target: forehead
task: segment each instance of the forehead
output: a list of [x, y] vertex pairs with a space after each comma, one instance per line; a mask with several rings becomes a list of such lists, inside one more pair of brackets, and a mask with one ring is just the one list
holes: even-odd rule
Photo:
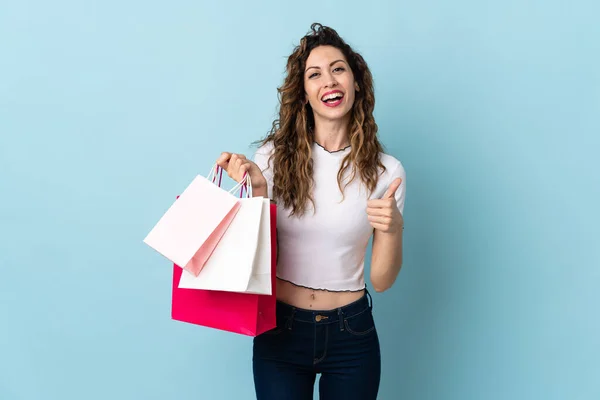
[[314, 66], [322, 67], [327, 66], [332, 62], [339, 59], [347, 61], [342, 52], [338, 49], [332, 46], [318, 46], [312, 50], [307, 59], [307, 67]]

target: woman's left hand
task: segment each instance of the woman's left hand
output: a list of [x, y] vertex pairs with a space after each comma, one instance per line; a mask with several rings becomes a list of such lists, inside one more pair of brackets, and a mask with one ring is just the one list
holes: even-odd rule
[[383, 232], [392, 234], [402, 230], [404, 224], [403, 217], [398, 208], [396, 203], [395, 194], [402, 182], [402, 178], [397, 178], [392, 183], [385, 194], [381, 199], [375, 199], [367, 201], [367, 211], [368, 219], [373, 228]]

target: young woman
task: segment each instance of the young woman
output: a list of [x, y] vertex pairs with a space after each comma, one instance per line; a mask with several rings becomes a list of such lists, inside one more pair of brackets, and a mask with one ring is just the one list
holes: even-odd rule
[[286, 79], [279, 91], [280, 106], [279, 117], [255, 154], [254, 162], [239, 154], [223, 153], [217, 162], [238, 183], [247, 171], [251, 180], [254, 196], [269, 196], [278, 206], [277, 230], [278, 244], [277, 285], [277, 328], [254, 338], [253, 367], [256, 392], [258, 400], [277, 400], [312, 399], [316, 374], [320, 374], [319, 389], [321, 399], [376, 399], [380, 381], [380, 346], [372, 314], [372, 301], [366, 289], [364, 270], [365, 253], [369, 238], [373, 235], [370, 281], [375, 291], [381, 292], [392, 287], [402, 265], [403, 210], [405, 197], [405, 171], [400, 161], [384, 153], [377, 137], [377, 126], [373, 117], [374, 95], [372, 76], [366, 63], [333, 29], [315, 23], [288, 58]]

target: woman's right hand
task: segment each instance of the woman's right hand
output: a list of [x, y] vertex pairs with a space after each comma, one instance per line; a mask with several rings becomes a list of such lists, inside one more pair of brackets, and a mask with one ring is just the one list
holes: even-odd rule
[[248, 173], [251, 183], [253, 189], [262, 189], [266, 188], [267, 182], [260, 169], [255, 163], [249, 160], [242, 154], [238, 154], [226, 152], [223, 152], [216, 162], [219, 166], [225, 170], [229, 176], [231, 178], [237, 182], [241, 182], [246, 172]]

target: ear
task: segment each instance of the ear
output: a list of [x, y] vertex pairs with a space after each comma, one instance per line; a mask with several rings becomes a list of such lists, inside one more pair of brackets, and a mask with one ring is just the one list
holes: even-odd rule
[[356, 92], [360, 91], [360, 88], [357, 82], [355, 82], [355, 91], [358, 91]]

